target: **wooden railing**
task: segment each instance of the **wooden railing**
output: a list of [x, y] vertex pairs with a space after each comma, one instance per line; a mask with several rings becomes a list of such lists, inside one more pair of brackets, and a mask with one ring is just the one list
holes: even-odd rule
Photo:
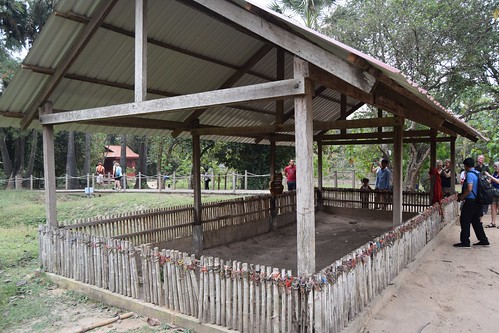
[[207, 257], [196, 258], [192, 255], [173, 250], [164, 250], [147, 246], [135, 247], [129, 242], [44, 226], [40, 228], [40, 252], [42, 267], [48, 271], [164, 307], [196, 318], [202, 323], [210, 323], [243, 332], [339, 332], [379, 294], [389, 285], [391, 281], [440, 230], [444, 224], [454, 221], [459, 214], [458, 203], [454, 197], [444, 200], [442, 207], [435, 205], [396, 228], [367, 243], [314, 275], [298, 277], [288, 270]]
[[[369, 191], [362, 191], [358, 189], [323, 188], [322, 197], [325, 207], [357, 208], [374, 209], [380, 208], [391, 211], [393, 208], [393, 201], [392, 192], [375, 190]], [[404, 191], [402, 194], [402, 212], [422, 212], [430, 206], [429, 192], [420, 192]]]

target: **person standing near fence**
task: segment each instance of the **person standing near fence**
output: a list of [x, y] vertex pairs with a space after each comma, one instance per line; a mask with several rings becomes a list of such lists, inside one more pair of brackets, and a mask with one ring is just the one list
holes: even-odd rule
[[466, 158], [463, 162], [466, 172], [466, 178], [462, 188], [462, 192], [458, 197], [458, 201], [464, 201], [464, 203], [461, 211], [460, 222], [461, 227], [460, 238], [460, 242], [453, 245], [454, 247], [461, 248], [470, 248], [470, 226], [472, 226], [476, 236], [479, 241], [478, 243], [474, 243], [473, 245], [484, 246], [489, 246], [490, 244], [486, 235], [480, 219], [483, 215], [482, 206], [478, 200], [477, 200], [478, 186], [479, 179], [475, 171], [473, 158]]
[[388, 193], [382, 193], [385, 191], [389, 191], [391, 187], [391, 173], [388, 167], [389, 161], [385, 158], [383, 158], [379, 165], [373, 165], [372, 172], [376, 174], [375, 190], [377, 190], [376, 197], [376, 202], [375, 209], [386, 209], [386, 204], [388, 200]]
[[[489, 172], [485, 171], [485, 173], [489, 178], [492, 185], [496, 190], [497, 191], [499, 191], [499, 162], [495, 162], [493, 166], [495, 172], [491, 175]], [[496, 217], [498, 212], [499, 206], [499, 196], [495, 196], [493, 201], [491, 205], [491, 222], [490, 224], [485, 227], [492, 228], [496, 227]]]
[[115, 165], [113, 169], [113, 174], [115, 182], [115, 190], [121, 190], [122, 169], [118, 162], [115, 162]]
[[287, 180], [287, 183], [288, 191], [292, 191], [296, 190], [296, 169], [295, 162], [292, 158], [289, 162], [288, 167], [287, 165], [284, 169], [284, 174]]
[[441, 183], [443, 195], [444, 197], [448, 197], [455, 191], [451, 189], [451, 175], [452, 177], [451, 163], [450, 159], [446, 159], [444, 168], [442, 169], [440, 173]]
[[96, 179], [97, 185], [100, 189], [101, 185], [102, 187], [104, 175], [105, 170], [101, 162], [99, 161], [96, 167]]
[[[485, 157], [483, 156], [485, 155], [479, 155], [477, 158], [477, 162], [475, 166], [475, 170], [480, 173], [484, 175], [485, 173], [486, 172], [490, 172], [488, 165], [484, 164]], [[482, 207], [483, 213], [484, 215], [488, 213], [488, 205], [483, 205]]]
[[369, 185], [369, 179], [367, 178], [363, 178], [362, 181], [362, 185], [360, 188], [360, 196], [362, 204], [362, 208], [368, 208], [369, 204], [369, 192], [373, 190], [372, 189]]

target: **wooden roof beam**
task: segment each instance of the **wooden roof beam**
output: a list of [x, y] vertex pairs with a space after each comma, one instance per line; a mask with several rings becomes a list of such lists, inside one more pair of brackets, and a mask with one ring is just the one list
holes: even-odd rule
[[95, 120], [106, 118], [135, 116], [166, 112], [182, 111], [224, 105], [237, 104], [243, 102], [262, 100], [273, 100], [292, 96], [303, 95], [305, 91], [304, 79], [290, 79], [281, 81], [218, 90], [165, 98], [161, 98], [144, 102], [132, 103], [65, 112], [64, 113], [41, 115], [40, 118], [42, 125]]
[[[391, 131], [389, 132], [384, 132], [380, 133], [376, 132], [362, 133], [357, 133], [335, 134], [331, 134], [317, 135], [316, 138], [318, 140], [330, 140], [353, 139], [357, 139], [380, 138], [392, 138], [395, 132]], [[429, 137], [430, 135], [430, 130], [412, 130], [408, 131], [404, 131], [404, 138]]]
[[[192, 132], [199, 135], [231, 135], [240, 133], [257, 134], [270, 134], [278, 132], [294, 132], [295, 128], [295, 124], [276, 124], [272, 125], [253, 126], [237, 127], [215, 127], [200, 129], [193, 129]], [[324, 122], [313, 121], [313, 131], [321, 130], [340, 129], [374, 127], [381, 126], [385, 127], [398, 126], [401, 122], [398, 117], [390, 117], [388, 118], [374, 118], [366, 119], [344, 120], [340, 120]]]
[[60, 63], [58, 64], [55, 72], [44, 85], [27, 109], [26, 116], [22, 119], [20, 124], [22, 129], [26, 129], [38, 113], [38, 107], [45, 103], [58, 84], [62, 79], [68, 69], [78, 57], [84, 48], [98, 29], [102, 22], [116, 4], [117, 0], [103, 0], [95, 11], [91, 19], [81, 32], [80, 34], [72, 46], [68, 48]]
[[[363, 145], [384, 144], [390, 144], [394, 143], [394, 138], [384, 138], [382, 139], [355, 140], [352, 140], [322, 141], [320, 142], [324, 145]], [[430, 137], [421, 137], [419, 138], [412, 138], [404, 139], [403, 142], [404, 144], [409, 143], [430, 143], [431, 139]], [[435, 142], [451, 142], [454, 137], [437, 137]]]

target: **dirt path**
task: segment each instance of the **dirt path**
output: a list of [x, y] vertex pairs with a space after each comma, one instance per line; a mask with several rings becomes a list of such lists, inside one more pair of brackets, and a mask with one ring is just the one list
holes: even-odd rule
[[[362, 332], [366, 333], [399, 332], [415, 333], [442, 332], [499, 332], [499, 229], [485, 229], [491, 245], [489, 248], [476, 246], [469, 249], [454, 248], [452, 244], [458, 242], [460, 229], [458, 225], [453, 224], [444, 229], [434, 240], [434, 248], [409, 265], [405, 280], [395, 281], [395, 285], [387, 290], [377, 299], [379, 311], [365, 316], [367, 323], [360, 328], [355, 326], [355, 322], [346, 329], [345, 333]], [[483, 218], [484, 225], [490, 223], [490, 214]], [[472, 230], [472, 244], [477, 241]]]

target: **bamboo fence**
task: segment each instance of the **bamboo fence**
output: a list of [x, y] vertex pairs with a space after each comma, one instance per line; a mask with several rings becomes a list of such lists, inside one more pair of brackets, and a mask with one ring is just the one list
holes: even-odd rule
[[[358, 208], [364, 208], [373, 209], [382, 202], [377, 201], [377, 195], [381, 195], [385, 197], [386, 210], [393, 210], [392, 192], [388, 191], [373, 190], [369, 191], [363, 191], [359, 189], [325, 188], [323, 188], [322, 197], [325, 207]], [[414, 192], [404, 191], [402, 195], [402, 208], [403, 212], [408, 212], [419, 213], [425, 211], [430, 204], [429, 192]]]
[[40, 260], [45, 270], [167, 308], [196, 318], [203, 323], [208, 323], [243, 332], [338, 332], [387, 286], [390, 282], [438, 232], [444, 224], [457, 218], [459, 209], [455, 196], [444, 200], [442, 207], [435, 205], [401, 225], [362, 246], [312, 276], [295, 277], [289, 270], [210, 257], [197, 258], [187, 253], [143, 245], [135, 247], [127, 241], [45, 226], [40, 227]]

